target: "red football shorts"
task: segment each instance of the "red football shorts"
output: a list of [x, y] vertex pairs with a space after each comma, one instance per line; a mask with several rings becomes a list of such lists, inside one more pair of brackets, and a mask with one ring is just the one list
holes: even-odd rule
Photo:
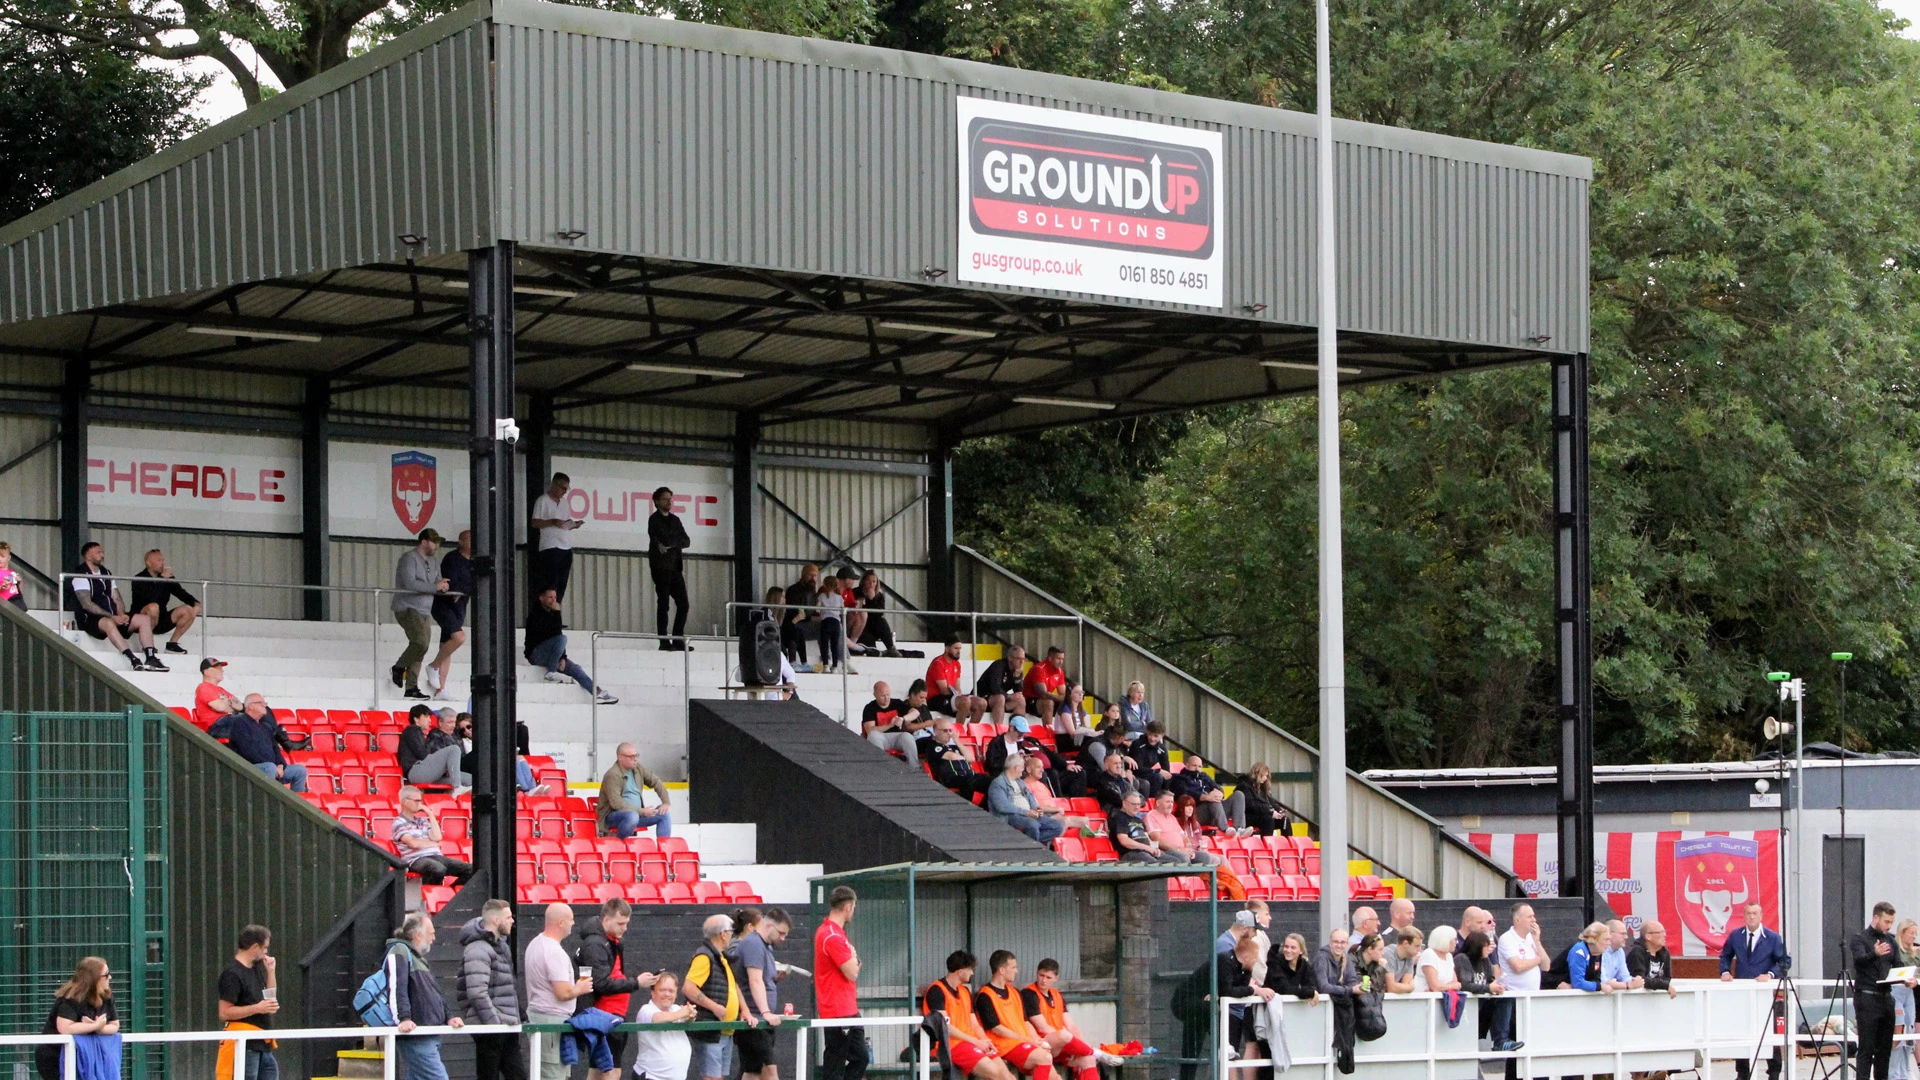
[[1003, 1058], [1017, 1068], [1025, 1072], [1032, 1072], [1034, 1068], [1027, 1063], [1034, 1052], [1040, 1048], [1033, 1043], [1023, 1042], [1002, 1054]]
[[952, 1063], [964, 1075], [970, 1075], [980, 1062], [991, 1056], [989, 1052], [969, 1043], [951, 1039], [949, 1051]]

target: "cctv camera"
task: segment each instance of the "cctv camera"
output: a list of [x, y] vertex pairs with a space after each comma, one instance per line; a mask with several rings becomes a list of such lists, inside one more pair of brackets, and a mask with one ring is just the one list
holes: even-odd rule
[[520, 429], [512, 417], [495, 420], [495, 438], [504, 441], [510, 446], [516, 444], [520, 436]]
[[1754, 783], [1754, 787], [1757, 793], [1764, 794], [1770, 789], [1770, 782], [1765, 778], [1757, 778]]

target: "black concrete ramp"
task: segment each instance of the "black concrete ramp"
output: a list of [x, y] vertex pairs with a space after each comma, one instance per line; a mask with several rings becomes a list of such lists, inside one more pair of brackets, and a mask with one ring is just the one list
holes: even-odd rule
[[875, 747], [816, 709], [800, 702], [692, 701], [689, 755], [691, 819], [696, 822], [753, 822], [757, 827], [757, 859], [766, 863], [819, 862], [829, 873], [901, 862], [977, 862], [1048, 863], [1060, 861], [1054, 853], [934, 782], [925, 772]]

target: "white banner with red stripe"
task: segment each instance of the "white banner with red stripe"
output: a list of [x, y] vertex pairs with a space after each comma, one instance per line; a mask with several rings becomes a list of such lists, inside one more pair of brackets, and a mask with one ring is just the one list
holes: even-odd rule
[[[1779, 926], [1780, 876], [1778, 830], [1723, 832], [1679, 831], [1596, 833], [1595, 881], [1615, 915], [1634, 928], [1655, 918], [1666, 926], [1675, 954], [1682, 957], [1717, 957], [1729, 927], [1740, 925], [1742, 905], [1753, 899], [1761, 903], [1767, 925]], [[1556, 835], [1549, 833], [1469, 833], [1466, 838], [1475, 848], [1513, 872], [1530, 898], [1558, 896], [1559, 864]]]

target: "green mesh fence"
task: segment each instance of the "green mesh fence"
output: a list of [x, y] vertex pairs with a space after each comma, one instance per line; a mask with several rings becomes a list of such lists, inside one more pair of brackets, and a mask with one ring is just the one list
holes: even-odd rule
[[[164, 942], [166, 926], [166, 744], [164, 717], [132, 709], [124, 713], [0, 713], [0, 929], [0, 1032], [40, 1032], [51, 1009], [53, 993], [86, 955], [105, 959], [123, 1032], [164, 1030]], [[158, 1076], [165, 1070], [162, 1050], [129, 1045], [125, 1058], [130, 1076]], [[20, 1065], [31, 1067], [32, 1048], [0, 1046], [0, 1077], [22, 1075]]]

